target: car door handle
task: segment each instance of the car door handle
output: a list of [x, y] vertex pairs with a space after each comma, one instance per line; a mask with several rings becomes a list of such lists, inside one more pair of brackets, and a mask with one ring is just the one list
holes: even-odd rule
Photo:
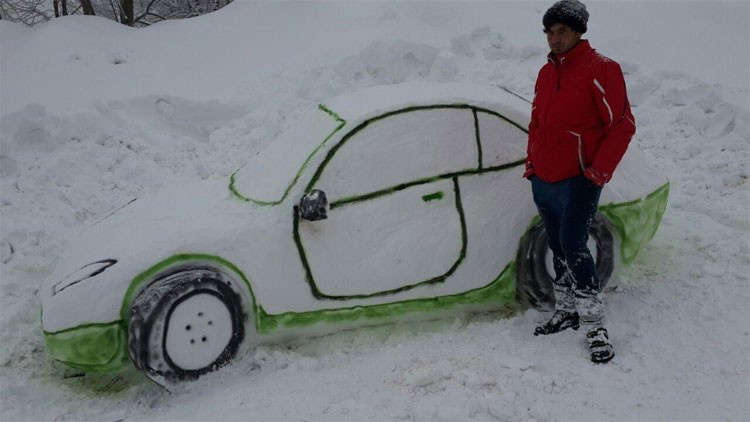
[[428, 202], [441, 200], [444, 196], [444, 195], [443, 191], [438, 191], [430, 194], [424, 195], [423, 194], [422, 198], [424, 202]]

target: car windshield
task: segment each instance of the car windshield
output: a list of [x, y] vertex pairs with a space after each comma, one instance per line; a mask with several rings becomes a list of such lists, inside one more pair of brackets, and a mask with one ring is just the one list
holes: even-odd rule
[[261, 205], [274, 205], [283, 201], [307, 165], [311, 157], [322, 148], [325, 144], [345, 123], [341, 118], [331, 111], [322, 106], [305, 116], [291, 129], [285, 132], [257, 154], [249, 159], [245, 166], [232, 175], [230, 188], [234, 194], [243, 199]]

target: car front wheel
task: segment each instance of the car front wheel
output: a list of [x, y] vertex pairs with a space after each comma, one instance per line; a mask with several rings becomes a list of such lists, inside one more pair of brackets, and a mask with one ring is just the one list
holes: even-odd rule
[[235, 282], [222, 273], [206, 268], [185, 268], [155, 280], [142, 291], [132, 303], [129, 324], [129, 353], [136, 367], [152, 379], [161, 384], [178, 381], [195, 379], [204, 374], [215, 370], [226, 364], [236, 355], [245, 335], [245, 323], [247, 316], [243, 313], [241, 298], [231, 285]]
[[[555, 302], [552, 284], [555, 276], [552, 264], [552, 253], [548, 245], [547, 234], [541, 221], [531, 227], [522, 240], [517, 259], [517, 299], [524, 304], [542, 310], [550, 310], [554, 309]], [[614, 231], [611, 222], [601, 213], [597, 213], [590, 227], [588, 245], [594, 259], [597, 272], [602, 288], [606, 286], [613, 272], [615, 259], [614, 246]]]

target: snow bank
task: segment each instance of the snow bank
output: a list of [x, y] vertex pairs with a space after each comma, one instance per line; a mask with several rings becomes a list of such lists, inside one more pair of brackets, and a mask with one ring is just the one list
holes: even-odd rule
[[0, 21], [0, 321], [0, 411], [7, 419], [308, 419], [343, 420], [404, 419], [487, 420], [718, 419], [739, 420], [750, 418], [748, 352], [750, 348], [750, 218], [748, 105], [748, 4], [744, 2], [680, 3], [590, 2], [589, 38], [596, 49], [622, 62], [638, 126], [637, 141], [672, 184], [669, 209], [655, 239], [606, 295], [609, 328], [618, 354], [611, 365], [595, 367], [588, 363], [580, 336], [573, 333], [542, 339], [532, 337], [533, 326], [548, 316], [535, 312], [483, 315], [466, 320], [364, 329], [282, 346], [264, 346], [239, 363], [170, 395], [131, 372], [112, 377], [83, 376], [48, 359], [39, 327], [38, 284], [54, 267], [66, 238], [138, 196], [190, 180], [224, 178], [323, 99], [375, 85], [417, 80], [462, 81], [505, 86], [529, 100], [546, 52], [540, 18], [548, 3], [294, 3], [237, 1], [213, 15], [134, 30], [104, 20], [81, 17], [61, 19], [30, 29]]

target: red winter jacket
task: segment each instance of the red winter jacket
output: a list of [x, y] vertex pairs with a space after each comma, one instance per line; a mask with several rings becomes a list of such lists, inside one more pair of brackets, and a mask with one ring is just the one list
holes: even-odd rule
[[551, 183], [583, 174], [596, 185], [602, 186], [611, 179], [613, 172], [623, 156], [635, 131], [635, 123], [629, 105], [622, 71], [616, 62], [599, 54], [591, 48], [587, 40], [582, 40], [570, 51], [564, 55], [548, 57], [548, 63], [540, 70], [536, 84], [529, 132], [525, 178], [534, 174], [544, 181]]

